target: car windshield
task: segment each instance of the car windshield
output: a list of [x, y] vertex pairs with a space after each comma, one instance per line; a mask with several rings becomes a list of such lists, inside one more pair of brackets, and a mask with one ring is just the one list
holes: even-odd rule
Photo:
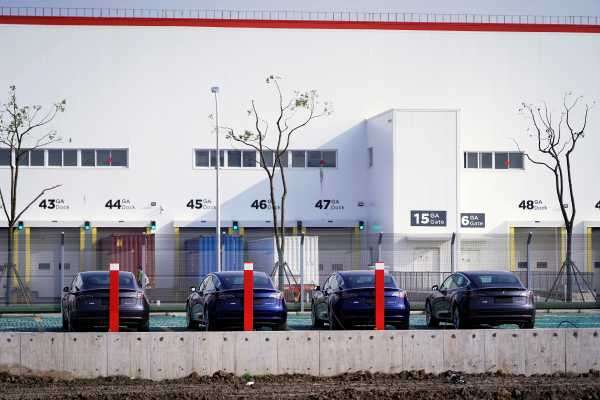
[[[84, 289], [100, 289], [109, 287], [109, 272], [98, 272], [96, 273], [87, 273], [81, 275]], [[119, 275], [119, 284], [120, 288], [133, 289], [137, 289], [137, 285], [133, 275], [130, 273], [125, 273], [121, 272]]]
[[[224, 289], [239, 289], [243, 288], [244, 284], [244, 278], [242, 274], [237, 275], [220, 275], [219, 278], [221, 282]], [[273, 289], [273, 285], [271, 280], [267, 275], [254, 273], [253, 284], [254, 288], [265, 289]]]
[[[344, 284], [345, 288], [351, 289], [351, 288], [374, 287], [375, 283], [374, 277], [374, 273], [366, 273], [364, 274], [351, 274], [343, 275]], [[384, 286], [393, 287], [397, 287], [391, 275], [384, 275]]]
[[472, 279], [478, 287], [484, 287], [507, 286], [517, 286], [521, 287], [522, 285], [518, 278], [516, 276], [509, 274], [495, 274], [492, 273], [488, 274], [480, 274], [472, 276]]

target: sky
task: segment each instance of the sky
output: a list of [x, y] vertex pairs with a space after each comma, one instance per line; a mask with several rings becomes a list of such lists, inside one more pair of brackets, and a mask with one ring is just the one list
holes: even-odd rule
[[62, 7], [99, 7], [144, 8], [194, 9], [281, 10], [340, 11], [381, 11], [427, 13], [453, 13], [517, 15], [590, 16], [600, 16], [600, 0], [327, 0], [217, 0], [0, 0], [0, 6]]

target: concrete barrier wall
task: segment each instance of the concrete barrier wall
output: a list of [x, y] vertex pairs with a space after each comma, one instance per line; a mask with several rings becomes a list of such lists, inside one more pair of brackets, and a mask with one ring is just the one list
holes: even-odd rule
[[85, 378], [120, 375], [157, 380], [184, 377], [194, 372], [203, 375], [211, 375], [218, 371], [252, 375], [300, 373], [317, 376], [329, 376], [358, 371], [388, 373], [415, 370], [437, 373], [449, 370], [476, 373], [501, 371], [514, 374], [549, 374], [557, 372], [583, 373], [593, 369], [600, 370], [600, 329], [564, 329], [498, 330], [483, 330], [355, 331], [228, 332], [180, 332], [126, 333], [0, 333], [0, 369], [16, 373], [48, 373]]

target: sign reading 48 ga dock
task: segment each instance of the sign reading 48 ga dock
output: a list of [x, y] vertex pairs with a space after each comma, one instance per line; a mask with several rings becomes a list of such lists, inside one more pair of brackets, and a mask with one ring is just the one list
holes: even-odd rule
[[415, 210], [410, 211], [411, 226], [447, 226], [447, 211]]

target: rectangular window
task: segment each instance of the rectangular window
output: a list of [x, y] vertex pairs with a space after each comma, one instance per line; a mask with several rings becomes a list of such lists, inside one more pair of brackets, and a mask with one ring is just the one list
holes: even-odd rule
[[495, 169], [508, 169], [509, 167], [509, 163], [508, 152], [496, 152], [495, 155]]
[[466, 152], [465, 155], [465, 167], [468, 168], [478, 168], [479, 166], [478, 159], [479, 161], [479, 153], [473, 152]]
[[239, 150], [229, 150], [228, 153], [228, 167], [241, 167], [241, 151]]
[[79, 151], [72, 149], [66, 149], [64, 150], [63, 151], [63, 166], [67, 166], [69, 167], [76, 166], [78, 165], [77, 156], [77, 152]]
[[112, 150], [111, 151], [111, 164], [112, 166], [121, 167], [127, 167], [128, 165], [128, 151], [125, 149], [114, 149]]
[[491, 169], [493, 165], [492, 158], [492, 153], [490, 152], [483, 152], [481, 153], [480, 154], [480, 168], [489, 169]]
[[518, 268], [521, 269], [527, 269], [527, 262], [525, 261], [521, 261], [519, 262], [518, 263]]
[[[210, 150], [210, 166], [212, 167], [216, 167], [217, 163], [217, 154], [216, 150]], [[219, 150], [219, 165], [220, 167], [224, 167], [225, 163], [224, 157], [225, 158], [224, 150]]]
[[19, 166], [29, 166], [29, 151], [27, 150], [21, 150], [21, 154], [18, 157], [17, 162]]
[[96, 165], [96, 157], [95, 150], [91, 150], [87, 149], [85, 150], [81, 150], [81, 164], [82, 166], [93, 167]]
[[322, 156], [321, 151], [307, 151], [307, 167], [319, 167], [321, 166]]
[[369, 147], [368, 150], [368, 166], [371, 167], [373, 166], [373, 147]]
[[331, 168], [335, 168], [337, 165], [337, 161], [336, 157], [337, 153], [336, 151], [322, 151], [321, 160], [322, 158], [323, 163], [323, 167]]
[[538, 269], [547, 269], [548, 267], [548, 263], [543, 261], [538, 261], [536, 265]]
[[0, 149], [0, 165], [3, 166], [10, 166], [11, 164], [11, 150], [9, 149], [4, 148]]
[[287, 152], [281, 154], [280, 157], [280, 162], [282, 167], [285, 168], [289, 166], [289, 162], [288, 161], [289, 157], [288, 156], [289, 152], [285, 151]]
[[62, 150], [58, 149], [49, 149], [48, 152], [48, 165], [51, 166], [62, 166]]
[[39, 263], [38, 265], [38, 269], [41, 270], [50, 270], [50, 263]]
[[195, 150], [195, 166], [198, 167], [209, 167], [209, 157], [210, 151], [208, 150]]
[[292, 153], [292, 167], [295, 168], [304, 168], [306, 165], [305, 160], [306, 152], [304, 151], [293, 150]]
[[243, 167], [255, 167], [257, 166], [256, 157], [256, 151], [252, 150], [247, 150], [249, 151], [243, 151]]
[[30, 165], [33, 166], [42, 166], [42, 168], [45, 164], [44, 159], [44, 150], [36, 149], [30, 151]]
[[523, 161], [524, 156], [523, 153], [517, 152], [512, 152], [510, 153], [509, 154], [509, 168], [514, 169], [523, 169], [524, 167], [524, 159]]
[[127, 167], [127, 150], [121, 149], [105, 149], [101, 150], [96, 150], [96, 165], [100, 166]]
[[[262, 152], [262, 158], [260, 161], [261, 166], [272, 167], [274, 162], [274, 152], [269, 150], [265, 150], [263, 151]], [[264, 160], [264, 166], [263, 163], [263, 158]]]

